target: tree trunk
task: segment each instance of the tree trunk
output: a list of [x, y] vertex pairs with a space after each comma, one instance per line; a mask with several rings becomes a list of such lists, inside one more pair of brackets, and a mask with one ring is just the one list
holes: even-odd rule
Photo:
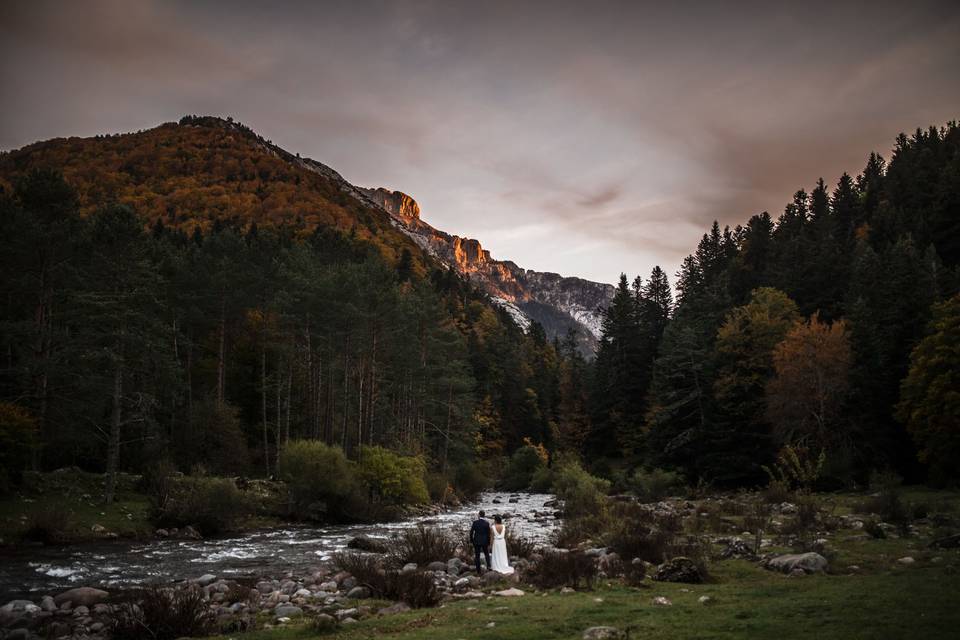
[[219, 344], [218, 355], [217, 378], [217, 407], [222, 408], [225, 397], [225, 327], [226, 323], [225, 312], [225, 299], [221, 298], [221, 309], [219, 329]]
[[107, 474], [105, 496], [106, 505], [112, 504], [115, 496], [117, 467], [119, 456], [121, 423], [123, 364], [122, 346], [118, 351], [117, 359], [115, 363], [111, 422], [108, 442], [106, 470]]
[[266, 341], [262, 338], [261, 345], [261, 393], [262, 415], [262, 428], [265, 469], [266, 477], [269, 478], [270, 474], [269, 451], [268, 425], [267, 406], [267, 385], [266, 362]]

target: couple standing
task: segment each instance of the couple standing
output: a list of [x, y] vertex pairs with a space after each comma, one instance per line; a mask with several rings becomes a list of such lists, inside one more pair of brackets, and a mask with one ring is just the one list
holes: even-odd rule
[[494, 516], [494, 523], [491, 527], [490, 521], [486, 520], [484, 511], [480, 511], [478, 519], [473, 522], [470, 532], [470, 540], [474, 547], [475, 553], [475, 562], [477, 574], [481, 574], [480, 554], [483, 553], [487, 569], [506, 575], [514, 574], [514, 569], [510, 567], [505, 538], [505, 528], [501, 515]]

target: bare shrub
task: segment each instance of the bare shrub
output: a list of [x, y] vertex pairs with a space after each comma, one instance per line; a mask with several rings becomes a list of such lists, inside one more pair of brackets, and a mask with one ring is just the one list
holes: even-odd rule
[[592, 588], [598, 569], [593, 559], [580, 552], [567, 552], [556, 550], [551, 550], [542, 554], [540, 558], [533, 566], [531, 574], [531, 581], [537, 586], [543, 588], [552, 588], [564, 586]]
[[389, 555], [391, 561], [397, 566], [401, 566], [407, 563], [415, 563], [419, 565], [425, 565], [435, 561], [445, 561], [457, 555], [458, 544], [455, 537], [448, 530], [435, 527], [428, 527], [421, 524], [415, 528], [404, 530], [399, 536], [392, 551]]
[[43, 506], [29, 516], [26, 527], [22, 534], [22, 539], [47, 544], [55, 544], [61, 542], [66, 538], [73, 527], [71, 514], [61, 507], [51, 506]]
[[115, 640], [140, 640], [147, 638], [154, 640], [173, 640], [177, 638], [209, 635], [215, 631], [215, 617], [204, 600], [202, 591], [198, 589], [163, 589], [154, 587], [142, 591], [136, 601], [122, 604], [113, 623], [112, 636]]
[[393, 570], [385, 570], [379, 557], [369, 554], [354, 552], [347, 552], [334, 555], [334, 563], [341, 569], [351, 574], [359, 583], [368, 588], [378, 597], [391, 600], [401, 600], [414, 608], [432, 607], [439, 603], [440, 596], [431, 574], [421, 571], [405, 572]]
[[511, 529], [507, 529], [506, 538], [507, 549], [512, 556], [528, 559], [537, 551], [537, 546], [532, 540], [521, 535], [515, 532]]

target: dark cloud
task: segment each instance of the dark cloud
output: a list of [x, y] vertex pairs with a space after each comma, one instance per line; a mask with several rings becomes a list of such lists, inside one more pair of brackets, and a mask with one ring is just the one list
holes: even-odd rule
[[858, 172], [871, 149], [887, 153], [897, 132], [956, 119], [960, 95], [955, 69], [960, 56], [960, 5], [954, 2], [795, 3], [495, 2], [162, 2], [158, 0], [12, 1], [0, 4], [0, 82], [4, 88], [0, 148], [9, 149], [48, 137], [140, 129], [190, 113], [231, 114], [281, 145], [329, 164], [356, 183], [401, 189], [419, 199], [426, 218], [440, 228], [481, 239], [495, 255], [529, 267], [612, 281], [621, 270], [646, 273], [656, 262], [673, 271], [713, 219], [733, 225], [764, 209], [776, 215], [798, 187], [811, 188], [818, 176], [833, 184], [842, 171]]

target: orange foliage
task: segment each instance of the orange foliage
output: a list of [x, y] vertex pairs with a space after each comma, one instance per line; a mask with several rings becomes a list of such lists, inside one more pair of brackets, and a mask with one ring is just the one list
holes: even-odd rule
[[301, 164], [243, 127], [217, 119], [205, 118], [202, 125], [167, 123], [143, 132], [82, 138], [60, 138], [39, 142], [0, 156], [0, 183], [8, 192], [19, 176], [35, 168], [50, 167], [61, 171], [78, 196], [82, 215], [88, 215], [99, 207], [112, 201], [130, 205], [145, 219], [145, 227], [162, 218], [165, 228], [183, 230], [190, 234], [198, 225], [204, 233], [218, 220], [230, 226], [245, 228], [255, 221], [259, 228], [288, 227], [303, 237], [319, 226], [332, 227], [374, 244], [389, 262], [396, 263], [404, 246], [415, 256], [415, 269], [422, 274], [423, 256], [415, 244], [393, 227], [386, 212], [366, 207], [341, 191], [337, 183]]

